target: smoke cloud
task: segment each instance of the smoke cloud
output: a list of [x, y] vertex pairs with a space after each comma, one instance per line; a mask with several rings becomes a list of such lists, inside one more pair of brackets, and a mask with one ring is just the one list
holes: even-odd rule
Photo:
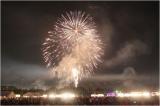
[[114, 57], [109, 60], [105, 62], [105, 65], [108, 67], [116, 66], [123, 63], [128, 62], [131, 60], [132, 60], [138, 56], [145, 54], [148, 54], [149, 53], [149, 49], [147, 45], [143, 42], [139, 40], [137, 40], [130, 42], [126, 42], [124, 46], [121, 48], [120, 49], [116, 54]]
[[[48, 70], [47, 72], [46, 68], [38, 65], [33, 64], [29, 64], [13, 60], [13, 59], [8, 58], [4, 58], [3, 60], [2, 73], [2, 79], [1, 81], [2, 85], [14, 85], [18, 87], [25, 88], [33, 88], [31, 87], [40, 88], [45, 88], [49, 85], [54, 82], [56, 81], [54, 80], [53, 79], [52, 75]], [[49, 81], [51, 80], [54, 81], [50, 83], [50, 84], [46, 83]]]

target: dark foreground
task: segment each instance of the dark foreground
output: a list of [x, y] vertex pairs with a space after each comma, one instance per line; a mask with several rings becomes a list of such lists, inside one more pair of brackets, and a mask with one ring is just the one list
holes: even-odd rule
[[98, 98], [82, 97], [78, 97], [73, 99], [68, 99], [66, 98], [65, 100], [57, 99], [41, 98], [3, 98], [1, 101], [1, 105], [69, 105], [67, 104], [72, 105], [159, 105], [159, 97], [143, 98], [133, 98], [135, 99], [128, 98], [124, 98], [108, 97]]

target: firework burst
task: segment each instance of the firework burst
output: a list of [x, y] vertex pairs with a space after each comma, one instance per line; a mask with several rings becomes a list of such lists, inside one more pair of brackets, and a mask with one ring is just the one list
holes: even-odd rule
[[43, 54], [44, 60], [49, 68], [56, 73], [56, 77], [64, 79], [69, 82], [74, 82], [76, 88], [79, 80], [83, 77], [90, 75], [93, 71], [94, 68], [96, 68], [98, 63], [101, 62], [101, 57], [103, 53], [102, 47], [102, 43], [97, 32], [95, 22], [94, 22], [92, 17], [84, 12], [79, 11], [75, 11], [73, 12], [66, 12], [64, 16], [63, 13], [59, 19], [58, 17], [58, 19], [54, 26], [54, 29], [48, 32], [49, 34], [45, 41], [42, 45], [43, 45]]

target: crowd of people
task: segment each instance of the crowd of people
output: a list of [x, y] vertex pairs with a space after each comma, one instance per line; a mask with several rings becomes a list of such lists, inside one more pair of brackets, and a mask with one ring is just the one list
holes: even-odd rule
[[69, 100], [67, 99], [63, 100], [59, 98], [54, 99], [44, 98], [5, 98], [1, 99], [1, 104], [4, 105], [64, 105], [62, 104], [71, 105], [137, 105], [135, 104], [140, 105], [159, 105], [159, 97], [155, 97], [147, 99], [142, 99], [144, 98], [139, 99], [135, 99], [134, 101], [134, 99], [126, 98], [108, 97], [95, 98], [87, 97], [77, 97]]

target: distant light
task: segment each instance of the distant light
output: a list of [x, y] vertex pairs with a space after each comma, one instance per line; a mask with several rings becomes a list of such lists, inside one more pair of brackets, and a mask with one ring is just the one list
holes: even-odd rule
[[130, 95], [132, 97], [139, 97], [143, 95], [139, 92], [131, 92]]
[[16, 94], [15, 97], [18, 98], [20, 97], [20, 94]]
[[91, 94], [91, 97], [104, 97], [104, 94]]
[[129, 93], [118, 93], [117, 96], [120, 97], [131, 97], [131, 94]]
[[120, 97], [124, 97], [124, 93], [117, 93], [117, 96]]
[[160, 95], [160, 91], [158, 92], [156, 92], [156, 96], [159, 96]]
[[160, 92], [152, 92], [151, 95], [154, 96], [159, 96], [160, 94]]
[[63, 99], [68, 99], [76, 97], [75, 96], [75, 94], [67, 92], [65, 93], [63, 93], [58, 96]]
[[97, 97], [104, 97], [104, 94], [97, 94]]
[[51, 94], [50, 93], [49, 98], [55, 98], [57, 96], [55, 94]]
[[117, 93], [117, 97], [134, 97], [132, 98], [136, 97], [134, 98], [141, 97], [150, 97], [151, 96], [150, 92], [145, 91], [143, 92], [136, 92], [122, 93]]
[[109, 97], [115, 97], [116, 95], [116, 93], [112, 92], [111, 93], [107, 93], [106, 96]]
[[150, 93], [148, 92], [144, 92], [141, 94], [145, 97], [150, 97]]
[[91, 94], [91, 97], [96, 97], [96, 94]]
[[116, 90], [115, 89], [115, 93], [120, 93], [122, 91]]
[[30, 96], [23, 96], [24, 98], [28, 98]]
[[[49, 98], [57, 98], [66, 99], [70, 99], [75, 97], [77, 96], [73, 93], [65, 92], [66, 93], [58, 94], [51, 94], [50, 93]], [[43, 97], [47, 97], [47, 95], [43, 95]]]
[[130, 97], [131, 96], [130, 93], [126, 93], [125, 92], [124, 97]]
[[47, 95], [45, 94], [41, 96], [44, 98], [47, 98]]

